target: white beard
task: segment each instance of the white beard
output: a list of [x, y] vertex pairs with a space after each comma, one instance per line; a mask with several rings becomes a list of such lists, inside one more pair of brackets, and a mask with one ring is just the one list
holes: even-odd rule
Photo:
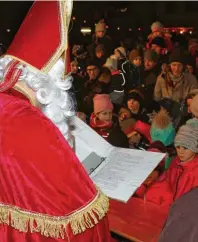
[[[63, 60], [59, 59], [55, 64], [48, 74], [43, 74], [37, 70], [23, 64], [22, 63], [17, 66], [17, 68], [22, 69], [22, 73], [20, 77], [19, 76], [19, 81], [23, 82], [36, 93], [36, 98], [40, 105], [42, 111], [59, 129], [63, 135], [72, 146], [71, 137], [68, 122], [69, 124], [69, 119], [75, 115], [75, 100], [72, 96], [68, 91], [72, 85], [72, 76], [68, 75], [63, 81], [63, 75], [65, 66]], [[4, 71], [7, 65], [12, 59], [10, 56], [5, 56], [0, 59], [0, 80], [3, 80]]]

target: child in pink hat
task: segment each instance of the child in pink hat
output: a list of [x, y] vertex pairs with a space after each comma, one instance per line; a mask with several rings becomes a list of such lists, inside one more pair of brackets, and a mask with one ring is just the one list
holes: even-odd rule
[[93, 100], [94, 104], [94, 111], [91, 116], [90, 119], [90, 126], [99, 134], [110, 143], [115, 146], [119, 147], [128, 148], [129, 146], [128, 140], [126, 135], [124, 134], [119, 125], [119, 123], [115, 116], [113, 114], [113, 105], [108, 94], [99, 94], [95, 96]]

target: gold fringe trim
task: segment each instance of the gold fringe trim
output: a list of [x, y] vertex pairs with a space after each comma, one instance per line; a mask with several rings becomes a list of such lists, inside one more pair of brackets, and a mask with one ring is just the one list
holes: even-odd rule
[[19, 231], [24, 233], [28, 232], [28, 231], [32, 233], [36, 232], [46, 237], [56, 238], [60, 238], [64, 239], [67, 235], [67, 229], [69, 225], [74, 235], [84, 232], [88, 228], [92, 228], [105, 216], [108, 211], [109, 207], [109, 201], [107, 197], [99, 190], [96, 196], [87, 206], [80, 209], [67, 216], [51, 216], [43, 214], [38, 213], [34, 213], [26, 211], [14, 206], [4, 205], [6, 204], [0, 204], [0, 224], [6, 224]]

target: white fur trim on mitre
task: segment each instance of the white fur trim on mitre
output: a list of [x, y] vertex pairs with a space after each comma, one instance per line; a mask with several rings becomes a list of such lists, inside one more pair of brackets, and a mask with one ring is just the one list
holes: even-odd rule
[[[63, 81], [63, 75], [65, 68], [63, 60], [59, 59], [52, 68], [48, 74], [43, 74], [37, 70], [32, 68], [29, 66], [22, 64], [20, 64], [16, 67], [22, 69], [22, 73], [20, 77], [19, 76], [19, 81], [27, 83], [25, 84], [29, 87], [36, 92], [36, 96], [37, 100], [40, 104], [42, 112], [57, 126], [67, 140], [71, 138], [70, 137], [68, 123], [69, 118], [75, 115], [75, 110], [76, 104], [75, 100], [72, 95], [69, 91], [72, 85], [72, 76], [68, 75]], [[5, 56], [0, 59], [0, 80], [3, 80], [4, 72], [7, 65], [12, 59], [11, 57]]]

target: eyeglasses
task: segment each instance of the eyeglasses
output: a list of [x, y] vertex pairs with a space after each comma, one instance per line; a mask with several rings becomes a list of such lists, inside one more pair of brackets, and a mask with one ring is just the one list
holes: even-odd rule
[[96, 66], [95, 68], [93, 68], [87, 69], [87, 71], [88, 73], [93, 72], [97, 70]]

